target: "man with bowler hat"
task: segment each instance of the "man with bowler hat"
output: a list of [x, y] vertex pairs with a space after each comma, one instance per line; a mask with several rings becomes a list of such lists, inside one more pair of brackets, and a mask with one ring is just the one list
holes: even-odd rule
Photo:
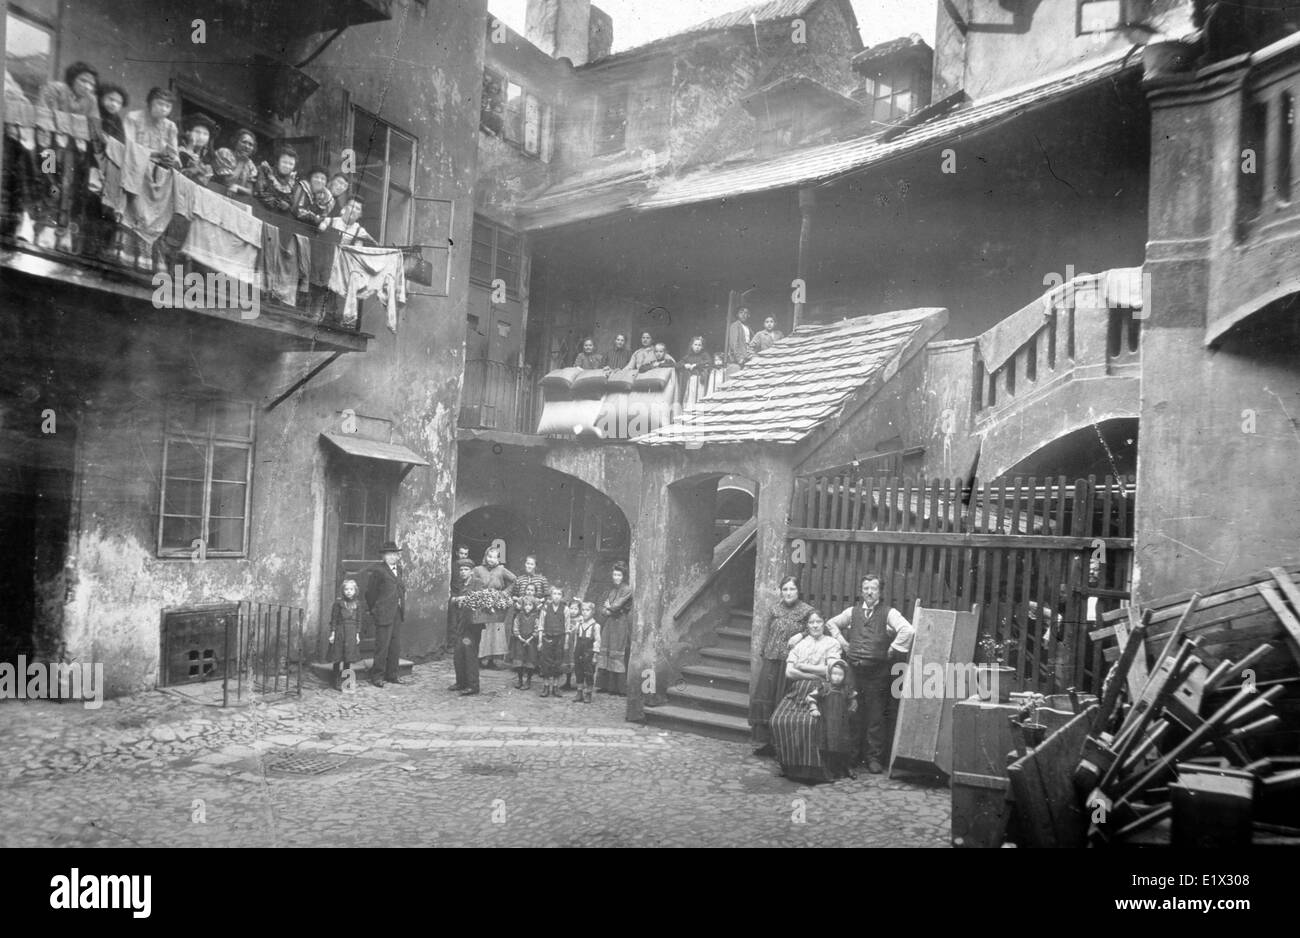
[[400, 631], [404, 617], [405, 577], [399, 563], [401, 548], [393, 541], [387, 541], [381, 548], [382, 563], [372, 566], [365, 593], [366, 607], [373, 619], [376, 629], [376, 649], [370, 675], [371, 683], [381, 688], [386, 681], [396, 683], [410, 683], [399, 677]]

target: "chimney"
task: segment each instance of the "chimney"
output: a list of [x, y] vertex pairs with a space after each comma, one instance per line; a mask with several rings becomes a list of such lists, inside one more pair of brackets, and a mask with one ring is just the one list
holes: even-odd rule
[[612, 49], [613, 35], [613, 21], [609, 13], [591, 5], [588, 36], [588, 61], [595, 61], [609, 55]]
[[526, 11], [526, 38], [545, 53], [555, 58], [568, 58], [574, 66], [585, 64], [589, 59], [591, 16], [592, 10], [590, 0], [528, 0]]

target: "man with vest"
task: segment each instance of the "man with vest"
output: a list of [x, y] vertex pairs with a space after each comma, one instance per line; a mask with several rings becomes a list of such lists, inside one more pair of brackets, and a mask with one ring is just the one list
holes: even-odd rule
[[884, 772], [883, 759], [887, 743], [888, 717], [895, 705], [891, 692], [893, 681], [891, 665], [906, 661], [910, 652], [914, 631], [912, 624], [897, 610], [881, 605], [881, 581], [878, 575], [869, 572], [862, 580], [862, 602], [828, 620], [827, 626], [847, 637], [846, 657], [853, 669], [858, 693], [857, 747], [859, 760], [866, 763], [869, 773], [878, 774]]

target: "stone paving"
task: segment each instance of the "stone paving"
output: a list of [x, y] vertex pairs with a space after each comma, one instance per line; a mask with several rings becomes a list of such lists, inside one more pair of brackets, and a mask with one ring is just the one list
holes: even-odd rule
[[453, 678], [447, 661], [416, 665], [412, 683], [376, 689], [361, 680], [352, 694], [338, 693], [308, 677], [303, 695], [228, 710], [199, 705], [163, 690], [108, 702], [98, 711], [48, 701], [0, 702], [0, 846], [948, 846], [949, 790], [867, 775], [829, 785], [803, 786], [778, 776], [774, 761], [753, 756], [748, 745], [656, 730], [623, 720], [624, 700], [598, 694], [592, 706], [575, 704], [570, 693], [557, 700], [514, 689], [511, 672], [483, 671], [483, 695], [463, 699], [444, 690]]

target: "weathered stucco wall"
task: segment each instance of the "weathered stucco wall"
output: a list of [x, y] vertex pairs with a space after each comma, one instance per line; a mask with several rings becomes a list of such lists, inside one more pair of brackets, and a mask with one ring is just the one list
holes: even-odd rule
[[[157, 677], [161, 610], [225, 599], [278, 600], [305, 608], [309, 646], [319, 624], [322, 591], [330, 593], [334, 570], [321, 570], [327, 459], [318, 434], [337, 427], [343, 409], [391, 420], [395, 435], [432, 464], [409, 473], [394, 502], [394, 534], [405, 544], [409, 575], [403, 654], [419, 654], [432, 648], [445, 624], [456, 471], [455, 425], [464, 355], [464, 324], [486, 3], [398, 1], [391, 21], [350, 28], [304, 70], [322, 84], [297, 117], [277, 126], [284, 136], [322, 134], [333, 165], [350, 142], [350, 106], [361, 107], [418, 138], [414, 196], [454, 201], [454, 228], [439, 230], [439, 213], [416, 210], [410, 238], [415, 243], [453, 242], [451, 290], [447, 298], [410, 294], [392, 334], [373, 304], [364, 325], [375, 335], [368, 352], [346, 355], [270, 414], [258, 413], [248, 559], [163, 562], [156, 554], [163, 403], [176, 393], [220, 389], [261, 402], [291, 382], [269, 343], [251, 328], [230, 325], [190, 333], [193, 317], [177, 312], [160, 313], [90, 291], [60, 294], [59, 302], [76, 312], [85, 335], [117, 339], [84, 349], [84, 377], [67, 368], [52, 377], [53, 386], [84, 388], [78, 466], [83, 474], [80, 516], [70, 560], [77, 571], [63, 627], [69, 655], [105, 662], [110, 694], [151, 686]], [[247, 61], [259, 38], [222, 33], [221, 20], [195, 5], [195, 17], [207, 17], [207, 44], [191, 44], [191, 16], [159, 17], [154, 3], [90, 1], [66, 8], [57, 71], [78, 58], [98, 66], [102, 80], [123, 83], [140, 107], [149, 87], [188, 77], [206, 93], [245, 108], [255, 102], [253, 70], [229, 65]], [[326, 356], [318, 352], [298, 359], [299, 373]]]

